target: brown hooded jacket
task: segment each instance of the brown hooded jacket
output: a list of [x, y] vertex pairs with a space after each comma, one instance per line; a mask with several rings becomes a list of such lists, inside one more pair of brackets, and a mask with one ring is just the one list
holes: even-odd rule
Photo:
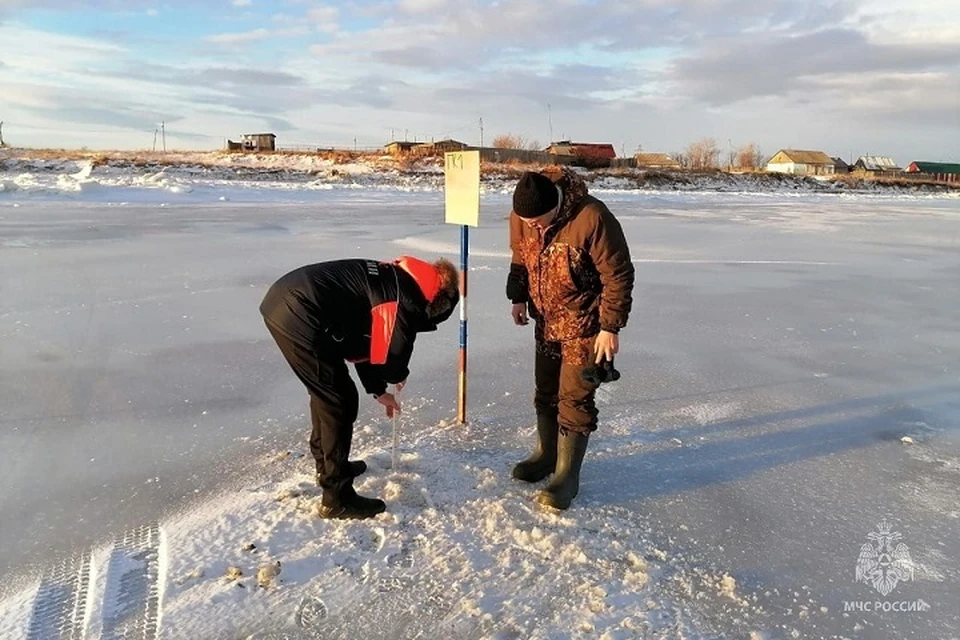
[[615, 333], [626, 325], [632, 304], [632, 292], [635, 274], [627, 242], [619, 223], [603, 202], [588, 194], [585, 181], [570, 168], [551, 167], [541, 171], [561, 189], [562, 197], [558, 213], [551, 225], [542, 233], [526, 224], [513, 212], [510, 216], [511, 267], [506, 286], [507, 296], [515, 303], [527, 303], [535, 320], [538, 345], [549, 352], [556, 351], [547, 343], [559, 343], [564, 359], [574, 364], [589, 364], [592, 341], [601, 329]]

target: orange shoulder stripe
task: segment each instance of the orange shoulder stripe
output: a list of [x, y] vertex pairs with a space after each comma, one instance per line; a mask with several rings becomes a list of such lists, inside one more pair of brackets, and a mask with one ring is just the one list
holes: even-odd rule
[[398, 301], [381, 303], [372, 309], [372, 324], [370, 360], [371, 364], [381, 365], [386, 363], [398, 312]]

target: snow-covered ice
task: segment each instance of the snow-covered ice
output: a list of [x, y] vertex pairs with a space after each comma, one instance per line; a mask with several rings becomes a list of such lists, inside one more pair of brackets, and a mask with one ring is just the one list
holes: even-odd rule
[[[369, 400], [362, 405], [354, 452], [371, 466], [357, 488], [388, 500], [388, 512], [366, 522], [331, 523], [318, 518], [307, 447], [306, 396], [262, 326], [257, 307], [266, 287], [289, 268], [338, 256], [457, 255], [458, 230], [441, 224], [443, 200], [435, 186], [287, 186], [152, 174], [149, 180], [117, 170], [114, 184], [73, 166], [30, 182], [0, 174], [0, 213], [0, 296], [0, 637], [58, 637], [271, 638], [289, 637], [640, 638], [945, 638], [960, 635], [960, 525], [956, 498], [960, 477], [960, 288], [960, 199], [948, 197], [743, 193], [600, 191], [624, 224], [637, 265], [636, 305], [617, 360], [624, 379], [598, 392], [602, 420], [584, 462], [581, 494], [567, 513], [544, 512], [531, 499], [536, 488], [511, 480], [510, 468], [533, 443], [531, 331], [511, 326], [502, 288], [508, 265], [506, 188], [485, 194], [482, 226], [471, 235], [469, 425], [456, 425], [456, 323], [418, 339], [410, 385], [402, 393], [399, 469], [391, 469], [392, 425]], [[854, 577], [859, 553], [885, 518], [909, 548], [914, 572], [887, 597]], [[927, 604], [926, 610], [873, 612], [854, 606], [884, 601]]]

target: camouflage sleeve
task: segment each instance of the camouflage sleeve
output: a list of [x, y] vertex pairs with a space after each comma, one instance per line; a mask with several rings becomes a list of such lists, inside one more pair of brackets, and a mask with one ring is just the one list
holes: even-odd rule
[[590, 255], [601, 279], [602, 287], [600, 310], [600, 322], [602, 330], [616, 333], [626, 325], [632, 305], [632, 293], [635, 276], [635, 271], [631, 258], [628, 244], [619, 222], [605, 207], [601, 207], [590, 245]]
[[519, 249], [521, 229], [522, 223], [516, 215], [510, 214], [510, 244], [512, 252], [511, 263], [506, 285], [506, 295], [514, 304], [529, 302], [529, 288], [528, 273]]

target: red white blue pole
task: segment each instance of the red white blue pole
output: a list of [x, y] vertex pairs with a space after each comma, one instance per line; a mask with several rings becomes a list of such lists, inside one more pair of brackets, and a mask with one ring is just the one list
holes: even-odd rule
[[461, 225], [460, 281], [461, 285], [460, 316], [460, 342], [459, 375], [458, 420], [462, 425], [466, 422], [467, 362], [467, 310], [469, 229], [468, 225]]

